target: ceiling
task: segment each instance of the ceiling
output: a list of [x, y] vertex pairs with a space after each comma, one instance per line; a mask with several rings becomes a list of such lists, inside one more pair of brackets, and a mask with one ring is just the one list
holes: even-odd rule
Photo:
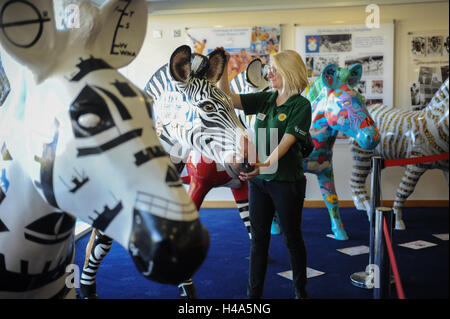
[[[275, 10], [283, 10], [309, 8], [332, 7], [359, 6], [365, 6], [374, 2], [373, 0], [282, 0], [147, 0], [149, 7], [149, 15], [156, 15], [197, 13], [227, 12], [240, 11]], [[439, 2], [449, 2], [443, 0], [439, 1], [433, 0], [377, 0], [375, 4], [384, 5]]]

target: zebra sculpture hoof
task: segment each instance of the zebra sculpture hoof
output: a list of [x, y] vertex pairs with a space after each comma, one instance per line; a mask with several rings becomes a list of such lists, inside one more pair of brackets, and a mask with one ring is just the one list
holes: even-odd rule
[[185, 299], [198, 299], [198, 298], [194, 284], [192, 280], [191, 279], [178, 285], [180, 298]]
[[281, 234], [281, 230], [279, 224], [277, 222], [273, 221], [271, 227], [271, 235], [279, 235]]
[[398, 230], [404, 230], [406, 229], [405, 222], [404, 224], [403, 220], [399, 219], [401, 220], [396, 220], [395, 223], [395, 229]]
[[353, 196], [353, 201], [356, 209], [361, 211], [366, 210], [367, 207], [366, 206], [364, 202], [356, 196]]
[[332, 229], [332, 231], [336, 240], [340, 240], [345, 241], [343, 240], [348, 240], [349, 238], [345, 230], [343, 228], [341, 229]]
[[80, 299], [100, 299], [96, 291], [96, 284], [90, 285], [86, 285], [80, 284], [79, 292], [77, 296], [79, 300]]
[[332, 220], [332, 227], [331, 229], [334, 235], [334, 239], [339, 240], [348, 240], [349, 238], [344, 228], [343, 227], [343, 223], [339, 221]]

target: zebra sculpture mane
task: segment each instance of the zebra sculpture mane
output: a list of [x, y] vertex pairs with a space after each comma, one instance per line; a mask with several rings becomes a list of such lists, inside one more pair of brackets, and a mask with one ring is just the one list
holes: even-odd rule
[[[325, 67], [321, 74], [306, 91], [306, 96], [311, 103], [312, 109], [312, 123], [310, 131], [314, 144], [314, 149], [310, 155], [304, 159], [303, 165], [306, 173], [311, 173], [317, 176], [322, 195], [330, 216], [331, 228], [336, 240], [347, 240], [348, 236], [344, 228], [339, 212], [338, 199], [335, 188], [332, 159], [333, 154], [332, 149], [338, 133], [342, 132], [354, 138], [366, 149], [372, 149], [379, 143], [378, 131], [365, 106], [364, 98], [354, 88], [358, 83], [362, 74], [362, 65], [353, 65], [348, 69], [338, 68], [333, 63]], [[240, 83], [232, 83], [231, 87], [236, 93], [235, 88], [244, 88], [243, 92], [248, 93], [255, 86], [243, 85], [242, 81], [244, 74], [235, 79]], [[260, 76], [264, 78], [264, 65], [258, 63]], [[250, 127], [252, 119], [247, 117], [246, 121]], [[256, 70], [252, 70], [252, 74], [257, 74]], [[264, 84], [259, 88], [265, 88]]]
[[[78, 281], [65, 271], [74, 262], [74, 237], [75, 219], [80, 218], [114, 239], [128, 251], [139, 272], [146, 278], [162, 283], [176, 284], [191, 277], [205, 259], [209, 243], [208, 231], [200, 224], [198, 212], [185, 190], [168, 155], [163, 151], [154, 129], [151, 113], [151, 100], [116, 70], [132, 61], [141, 48], [146, 33], [147, 7], [145, 0], [109, 0], [99, 8], [96, 4], [85, 1], [79, 4], [80, 28], [71, 28], [60, 24], [64, 12], [63, 1], [41, 0], [15, 1], [0, 0], [1, 24], [4, 32], [0, 33], [0, 42], [4, 68], [11, 84], [11, 91], [0, 109], [0, 173], [0, 298], [30, 298], [73, 297], [75, 290], [71, 280]], [[127, 51], [116, 51], [116, 43], [124, 44]], [[119, 23], [126, 23], [128, 27], [117, 32]], [[23, 21], [36, 21], [40, 23], [30, 24]]]
[[[449, 149], [449, 125], [448, 121], [449, 111], [448, 105], [449, 101], [449, 79], [447, 78], [426, 107], [422, 110], [412, 111], [401, 110], [395, 107], [381, 104], [377, 104], [367, 107], [379, 130], [381, 138], [378, 146], [373, 150], [362, 150], [354, 141], [352, 146], [353, 160], [352, 177], [350, 183], [355, 205], [358, 209], [369, 211], [369, 200], [365, 186], [365, 182], [370, 170], [370, 158], [374, 155], [378, 155], [385, 159], [396, 159], [417, 157], [448, 153]], [[429, 169], [441, 169], [444, 173], [448, 184], [448, 178], [449, 160], [413, 165], [407, 165], [402, 180], [397, 189], [393, 207], [396, 219], [395, 228], [401, 230], [406, 228], [402, 216], [402, 209], [407, 198], [412, 194], [418, 181], [425, 171]]]

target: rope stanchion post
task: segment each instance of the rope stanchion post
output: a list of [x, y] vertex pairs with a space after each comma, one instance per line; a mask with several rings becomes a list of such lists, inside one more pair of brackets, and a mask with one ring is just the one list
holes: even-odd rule
[[382, 159], [380, 156], [373, 156], [372, 159], [372, 164], [371, 187], [370, 210], [369, 214], [370, 218], [370, 227], [369, 250], [369, 263], [370, 265], [374, 264], [375, 246], [374, 248], [375, 232], [375, 215], [376, 209], [380, 204], [381, 190], [380, 181], [381, 177]]
[[382, 158], [379, 156], [373, 156], [372, 159], [371, 191], [370, 204], [370, 210], [368, 214], [370, 220], [369, 233], [369, 263], [365, 271], [353, 273], [350, 277], [352, 284], [357, 287], [362, 288], [368, 289], [372, 289], [374, 285], [374, 273], [375, 269], [374, 264], [374, 249], [375, 227], [375, 210], [380, 204], [381, 191], [380, 190], [380, 180], [382, 164]]
[[374, 262], [378, 271], [376, 273], [373, 295], [374, 299], [389, 299], [391, 296], [391, 266], [386, 241], [386, 235], [383, 231], [383, 219], [387, 226], [389, 238], [392, 238], [392, 230], [393, 212], [391, 208], [383, 207], [376, 207], [375, 226], [374, 253]]

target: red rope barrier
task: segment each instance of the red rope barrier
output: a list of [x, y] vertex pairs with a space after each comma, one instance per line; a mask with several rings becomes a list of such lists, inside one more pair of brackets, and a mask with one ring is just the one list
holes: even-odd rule
[[386, 244], [388, 251], [389, 257], [391, 262], [391, 266], [393, 273], [395, 281], [397, 293], [399, 299], [406, 299], [401, 282], [400, 275], [398, 271], [398, 270], [395, 257], [393, 250], [391, 241], [389, 235], [385, 218], [383, 218], [383, 228]]
[[414, 164], [437, 161], [446, 160], [450, 159], [449, 158], [449, 153], [442, 153], [444, 154], [440, 154], [429, 156], [418, 157], [412, 158], [399, 159], [389, 160], [384, 160], [383, 167], [398, 166]]

